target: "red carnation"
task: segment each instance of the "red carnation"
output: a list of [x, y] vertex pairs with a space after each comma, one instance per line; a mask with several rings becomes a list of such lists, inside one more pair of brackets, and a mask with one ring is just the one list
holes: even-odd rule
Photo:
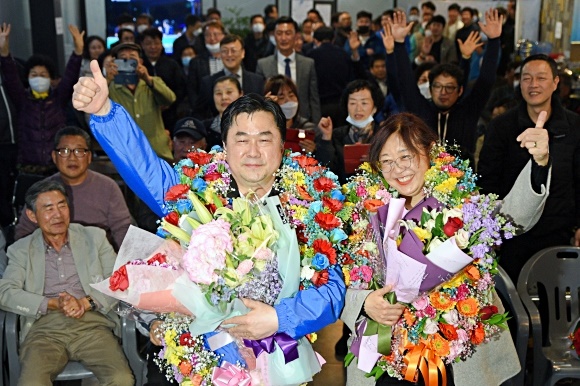
[[124, 291], [128, 288], [129, 284], [127, 272], [126, 265], [122, 265], [118, 270], [117, 269], [109, 279], [109, 287], [112, 291], [119, 290]]
[[195, 178], [197, 173], [200, 170], [197, 168], [193, 168], [185, 166], [183, 166], [182, 169], [183, 174], [190, 178]]
[[341, 265], [349, 265], [354, 263], [354, 261], [348, 253], [344, 253], [341, 257]]
[[307, 174], [308, 175], [312, 176], [313, 175], [316, 173], [320, 172], [322, 169], [322, 167], [318, 165], [316, 166], [307, 166], [304, 168]]
[[216, 172], [212, 172], [204, 175], [204, 179], [209, 182], [210, 181], [214, 181], [219, 179], [222, 177], [220, 173]]
[[180, 346], [183, 346], [192, 347], [196, 344], [193, 341], [192, 337], [190, 332], [187, 332], [180, 335], [179, 340]]
[[338, 218], [332, 214], [322, 213], [324, 212], [318, 212], [315, 216], [315, 220], [320, 226], [322, 228], [325, 230], [331, 230], [338, 227], [340, 224], [340, 222]]
[[311, 280], [316, 287], [320, 287], [328, 282], [328, 277], [329, 275], [327, 270], [323, 270], [321, 271], [315, 272]]
[[189, 153], [188, 153], [187, 157], [196, 164], [201, 166], [207, 164], [212, 159], [212, 155], [204, 152], [191, 152]]
[[296, 232], [298, 240], [299, 243], [306, 244], [308, 241], [308, 239], [304, 232], [305, 228], [303, 224], [300, 224], [296, 226]]
[[313, 248], [316, 252], [324, 254], [328, 259], [330, 264], [332, 265], [336, 264], [336, 252], [332, 245], [329, 241], [321, 239], [316, 239], [313, 244]]
[[311, 157], [309, 157], [305, 155], [299, 155], [292, 158], [296, 161], [297, 161], [300, 166], [300, 167], [305, 168], [309, 166], [314, 166], [318, 164], [317, 160]]
[[498, 313], [498, 307], [494, 305], [484, 306], [480, 311], [480, 316], [481, 320], [487, 320], [489, 319], [494, 315]]
[[173, 186], [166, 192], [165, 196], [165, 200], [168, 201], [174, 201], [186, 194], [189, 190], [188, 186], [184, 184], [178, 184]]
[[325, 177], [320, 177], [315, 180], [313, 184], [315, 189], [318, 191], [328, 192], [334, 189], [335, 185], [334, 181], [329, 178]]
[[152, 265], [156, 262], [160, 264], [166, 263], [166, 257], [165, 255], [161, 253], [158, 253], [146, 261], [148, 265]]
[[217, 207], [215, 204], [211, 203], [209, 204], [207, 204], [206, 207], [210, 212], [212, 214], [216, 213]]
[[178, 226], [179, 216], [180, 215], [176, 212], [172, 211], [166, 217], [165, 215], [165, 220], [169, 223], [173, 225]]
[[456, 217], [450, 217], [447, 222], [443, 227], [444, 232], [448, 237], [452, 237], [457, 231], [463, 227], [463, 223], [461, 219]]
[[328, 208], [331, 212], [335, 213], [341, 210], [343, 206], [342, 202], [338, 200], [326, 197], [323, 197], [322, 202], [323, 200], [323, 205]]

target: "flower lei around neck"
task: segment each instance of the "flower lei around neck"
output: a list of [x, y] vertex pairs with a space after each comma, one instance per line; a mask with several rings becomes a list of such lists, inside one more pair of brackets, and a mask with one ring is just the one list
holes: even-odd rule
[[[350, 212], [344, 204], [345, 197], [341, 192], [337, 176], [324, 167], [320, 166], [316, 160], [310, 156], [285, 151], [281, 166], [276, 174], [276, 182], [272, 188], [278, 192], [287, 220], [296, 228], [301, 256], [301, 278], [300, 289], [323, 285], [328, 282], [328, 269], [338, 263], [340, 244], [347, 236], [342, 230], [343, 222], [349, 218]], [[189, 241], [187, 233], [180, 237], [174, 237], [179, 231], [180, 218], [193, 210], [193, 205], [188, 195], [194, 193], [212, 214], [220, 206], [232, 207], [233, 178], [224, 153], [220, 148], [214, 148], [208, 153], [199, 150], [188, 154], [187, 158], [178, 162], [173, 168], [179, 175], [179, 184], [173, 186], [166, 192], [165, 203], [168, 214], [162, 220], [157, 234], [164, 238], [172, 238], [183, 243]], [[171, 233], [166, 230], [171, 229]]]
[[[384, 372], [400, 379], [412, 380], [417, 375], [406, 373], [410, 365], [410, 352], [419, 350], [423, 347], [439, 359], [439, 363], [451, 363], [466, 359], [472, 355], [476, 346], [490, 340], [505, 324], [506, 314], [499, 313], [497, 307], [492, 304], [493, 275], [497, 273], [497, 262], [492, 246], [501, 244], [501, 237], [511, 238], [516, 229], [500, 214], [496, 214], [499, 203], [495, 195], [478, 195], [476, 184], [476, 176], [469, 166], [469, 162], [453, 155], [457, 148], [437, 144], [430, 153], [431, 166], [425, 174], [425, 199], [433, 197], [443, 205], [442, 209], [430, 211], [424, 208], [421, 220], [417, 223], [405, 220], [408, 231], [414, 231], [423, 242], [414, 226], [427, 233], [427, 237], [435, 239], [440, 230], [424, 226], [423, 221], [437, 215], [442, 229], [442, 214], [457, 215], [469, 236], [467, 246], [460, 248], [473, 259], [472, 263], [449, 280], [423, 294], [406, 307], [402, 317], [395, 326], [390, 355], [382, 355], [370, 373], [378, 379]], [[376, 289], [382, 286], [384, 268], [375, 239], [367, 219], [377, 211], [378, 207], [389, 203], [390, 197], [397, 197], [397, 192], [389, 186], [379, 173], [374, 172], [366, 162], [342, 189], [353, 209], [353, 216], [345, 225], [348, 237], [345, 249], [351, 258], [342, 267], [347, 285], [352, 289]], [[350, 353], [346, 357], [347, 364], [355, 357]], [[429, 366], [436, 362], [425, 359]]]

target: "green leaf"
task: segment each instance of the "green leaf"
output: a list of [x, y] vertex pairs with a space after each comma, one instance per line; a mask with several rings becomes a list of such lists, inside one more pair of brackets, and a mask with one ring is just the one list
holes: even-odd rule
[[431, 217], [429, 213], [425, 210], [422, 211], [421, 220], [421, 225], [423, 228], [428, 220], [429, 222], [430, 217]]
[[344, 361], [344, 366], [347, 367], [350, 365], [353, 360], [354, 360], [355, 356], [352, 352], [350, 352], [345, 356]]

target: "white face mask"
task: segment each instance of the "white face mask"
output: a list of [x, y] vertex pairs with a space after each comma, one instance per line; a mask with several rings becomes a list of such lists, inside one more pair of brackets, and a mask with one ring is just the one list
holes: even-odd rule
[[220, 43], [212, 44], [208, 44], [206, 43], [205, 45], [208, 50], [211, 54], [214, 54], [220, 52]]
[[373, 121], [373, 117], [372, 114], [364, 120], [360, 121], [354, 119], [349, 115], [346, 119], [347, 122], [356, 127], [360, 129], [364, 128], [370, 123]]
[[193, 35], [197, 37], [198, 36], [202, 33], [202, 29], [201, 27], [193, 31]]
[[103, 67], [102, 72], [103, 76], [106, 77], [107, 75], [105, 74], [107, 74], [106, 70], [107, 69]]
[[44, 77], [34, 77], [28, 79], [31, 89], [39, 93], [43, 93], [49, 90], [50, 86], [50, 78]]
[[514, 89], [518, 87], [520, 83], [520, 81], [518, 80], [514, 80], [513, 83], [513, 87]]
[[296, 102], [290, 101], [280, 105], [280, 106], [287, 120], [288, 119], [292, 119], [296, 114], [298, 110], [298, 103]]
[[147, 25], [143, 24], [138, 26], [137, 27], [137, 31], [138, 33], [142, 33], [144, 31], [148, 28], [150, 28]]
[[426, 99], [431, 99], [430, 88], [429, 89], [430, 83], [428, 82], [421, 84], [418, 85], [420, 92]]
[[417, 15], [410, 15], [408, 18], [409, 22], [415, 22], [419, 20], [419, 16]]
[[187, 56], [183, 57], [182, 56], [181, 60], [184, 67], [188, 67], [190, 62], [192, 58], [193, 57]]
[[129, 24], [125, 25], [121, 25], [120, 29], [128, 29], [132, 31], [135, 31], [135, 27], [134, 24]]
[[271, 43], [275, 46], [276, 46], [276, 41], [274, 36], [273, 35], [268, 37], [270, 38], [269, 39]]
[[265, 28], [264, 24], [260, 23], [256, 23], [252, 25], [252, 31], [255, 33], [261, 33], [263, 32]]
[[425, 38], [426, 37], [431, 37], [432, 35], [432, 31], [428, 29], [424, 31]]

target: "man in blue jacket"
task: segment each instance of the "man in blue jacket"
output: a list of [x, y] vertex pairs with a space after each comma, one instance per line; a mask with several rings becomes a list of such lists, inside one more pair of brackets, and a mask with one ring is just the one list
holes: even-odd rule
[[[91, 67], [94, 78], [81, 78], [74, 88], [73, 106], [79, 110], [92, 114], [90, 125], [95, 136], [132, 190], [160, 216], [165, 215], [164, 202], [165, 191], [179, 182], [177, 174], [170, 165], [155, 155], [142, 132], [123, 107], [109, 100], [106, 80], [102, 76], [97, 63], [93, 60]], [[239, 99], [227, 108], [222, 118], [222, 139], [227, 152], [226, 159], [230, 167], [236, 190], [242, 195], [252, 191], [259, 196], [267, 196], [272, 192], [275, 179], [275, 173], [281, 164], [285, 134], [285, 117], [277, 104], [254, 94], [250, 94]], [[319, 288], [314, 287], [298, 292], [295, 297], [284, 299], [273, 307], [257, 301], [244, 300], [245, 305], [252, 310], [248, 314], [229, 319], [223, 323], [236, 324], [228, 331], [233, 335], [247, 339], [255, 340], [268, 337], [278, 332], [287, 334], [294, 339], [298, 339], [309, 333], [316, 331], [337, 320], [344, 304], [345, 286], [339, 266], [329, 270], [329, 282]]]

